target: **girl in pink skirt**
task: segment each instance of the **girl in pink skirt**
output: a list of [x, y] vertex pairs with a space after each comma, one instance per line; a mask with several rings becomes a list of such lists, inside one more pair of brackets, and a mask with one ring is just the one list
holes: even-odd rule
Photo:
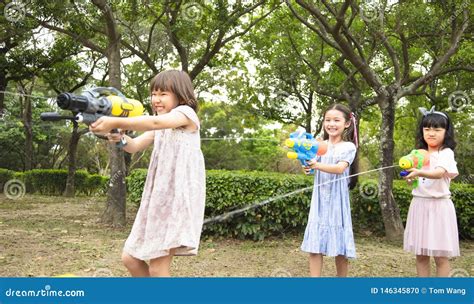
[[428, 111], [423, 108], [419, 108], [423, 115], [417, 131], [417, 148], [429, 151], [430, 163], [421, 169], [409, 169], [410, 173], [405, 178], [410, 184], [415, 178], [419, 178], [419, 186], [412, 191], [413, 198], [409, 209], [404, 237], [404, 250], [416, 254], [416, 266], [418, 276], [423, 277], [430, 276], [430, 257], [433, 256], [436, 264], [437, 276], [449, 276], [450, 270], [449, 257], [460, 256], [456, 215], [453, 203], [450, 197], [449, 185], [451, 180], [458, 175], [454, 153], [455, 146], [453, 125], [447, 114], [437, 111], [433, 107]]

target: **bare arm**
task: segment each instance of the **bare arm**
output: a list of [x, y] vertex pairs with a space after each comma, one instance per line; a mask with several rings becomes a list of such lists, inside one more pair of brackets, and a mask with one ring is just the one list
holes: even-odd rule
[[126, 139], [127, 145], [123, 148], [126, 152], [130, 153], [134, 153], [139, 152], [144, 150], [154, 142], [154, 131], [149, 131], [135, 138], [132, 138], [126, 135], [124, 135], [125, 139]]
[[181, 127], [190, 130], [197, 130], [197, 126], [185, 115], [182, 112], [174, 111], [158, 116], [142, 116], [126, 118], [118, 117], [112, 117], [104, 116], [90, 125], [90, 130], [95, 133], [107, 133], [116, 128], [125, 130], [144, 131], [163, 129], [173, 129]]
[[317, 162], [313, 160], [307, 162], [309, 166], [305, 168], [305, 172], [309, 173], [309, 170], [312, 169], [319, 170], [327, 173], [336, 174], [342, 174], [344, 171], [349, 165], [350, 164], [345, 161], [341, 161], [336, 164], [325, 164]]
[[154, 142], [154, 131], [149, 131], [135, 138], [130, 137], [121, 133], [110, 133], [106, 134], [110, 142], [119, 142], [122, 137], [124, 137], [127, 143], [123, 148], [123, 150], [129, 153], [135, 153], [144, 150]]
[[443, 178], [447, 170], [441, 167], [437, 167], [433, 170], [425, 170], [412, 168], [407, 170], [411, 173], [403, 178], [409, 180], [413, 179], [416, 177], [423, 177], [431, 179], [438, 179]]

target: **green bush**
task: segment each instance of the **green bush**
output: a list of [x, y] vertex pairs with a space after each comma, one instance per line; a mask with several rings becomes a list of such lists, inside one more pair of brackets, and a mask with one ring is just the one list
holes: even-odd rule
[[89, 196], [95, 195], [100, 196], [106, 195], [108, 187], [109, 177], [100, 175], [98, 174], [94, 174], [92, 175], [88, 175], [83, 184], [79, 185], [80, 186], [76, 188], [76, 193], [81, 193], [86, 195]]
[[[62, 195], [65, 190], [68, 172], [66, 170], [50, 169], [37, 169], [23, 172], [14, 172], [13, 178], [19, 179], [24, 182], [27, 193], [38, 193], [44, 195]], [[76, 194], [93, 195], [103, 195], [106, 193], [108, 177], [97, 175], [91, 175], [87, 172], [83, 170], [79, 170], [75, 172], [75, 186]]]
[[[34, 193], [33, 188], [30, 182], [29, 184], [26, 179], [25, 172], [15, 172], [14, 177], [14, 178], [19, 180], [23, 182], [25, 185], [25, 189], [26, 193]], [[28, 172], [27, 170], [26, 172]]]
[[129, 175], [126, 179], [127, 183], [127, 200], [132, 203], [138, 205], [140, 204], [141, 198], [145, 183], [147, 171], [146, 169], [136, 169], [131, 171]]
[[[312, 186], [312, 178], [301, 175], [289, 175], [275, 173], [211, 170], [206, 172], [206, 202], [205, 217], [210, 218], [271, 198], [299, 189]], [[280, 234], [284, 232], [301, 231], [306, 225], [311, 196], [311, 190], [274, 201], [260, 207], [249, 210], [222, 221], [206, 224], [203, 231], [203, 235], [228, 236], [242, 238], [262, 239], [266, 236]], [[146, 169], [133, 170], [128, 179], [128, 197], [129, 201], [136, 204], [140, 202], [146, 176]]]
[[[296, 175], [272, 173], [231, 171], [207, 171], [206, 184], [206, 218], [210, 218], [272, 198], [276, 198], [287, 193], [312, 186], [312, 178], [302, 175]], [[278, 235], [286, 232], [303, 231], [306, 225], [311, 199], [311, 189], [288, 197], [283, 197], [257, 208], [250, 209], [242, 214], [237, 214], [226, 220], [206, 224], [203, 231], [203, 235], [230, 236], [240, 238], [249, 238], [260, 240], [270, 235]]]
[[[282, 174], [275, 173], [211, 170], [206, 172], [206, 219], [220, 216], [244, 207], [283, 195], [299, 189], [313, 186], [313, 178], [302, 175]], [[204, 235], [222, 236], [260, 240], [270, 235], [295, 232], [302, 233], [307, 222], [312, 190], [310, 190], [275, 200], [256, 208], [252, 208], [224, 219], [206, 224], [203, 231]], [[377, 180], [361, 180], [357, 188], [351, 191], [351, 205], [354, 231], [370, 231], [382, 235], [384, 230], [380, 207], [377, 196]], [[23, 172], [16, 172], [0, 168], [0, 185], [14, 178], [22, 180], [25, 184], [27, 192], [48, 195], [62, 195], [66, 186], [67, 170], [34, 170]], [[469, 184], [461, 184], [451, 183], [452, 199], [456, 209], [460, 237], [467, 239], [474, 239], [474, 187]], [[80, 170], [76, 172], [76, 194], [93, 195], [105, 195], [108, 185], [108, 177], [92, 175]], [[128, 201], [136, 204], [140, 202], [146, 178], [147, 169], [132, 170], [127, 180]], [[393, 195], [399, 207], [402, 220], [405, 223], [410, 202], [412, 198], [411, 193], [412, 188], [402, 181], [395, 180], [393, 190]]]
[[[382, 218], [380, 205], [378, 199], [378, 181], [369, 179], [359, 179], [359, 182], [355, 189], [351, 190], [351, 210], [353, 226], [354, 230], [359, 231], [369, 231], [381, 235], [384, 233], [384, 226]], [[405, 181], [394, 180], [392, 192], [395, 200], [400, 210], [400, 214], [404, 225], [405, 225], [409, 205], [412, 198], [410, 185], [409, 187]]]
[[452, 195], [452, 199], [454, 203], [456, 211], [458, 224], [459, 233], [462, 238], [469, 239], [474, 239], [474, 187], [469, 184], [455, 184], [451, 188]]
[[[27, 189], [29, 192], [38, 193], [44, 195], [61, 195], [65, 190], [68, 172], [66, 170], [50, 169], [35, 169], [28, 171], [24, 172], [25, 181], [27, 185]], [[75, 174], [75, 186], [78, 189], [82, 189], [88, 174], [87, 172], [78, 170]]]
[[[313, 185], [313, 178], [302, 175], [282, 174], [275, 173], [211, 170], [206, 172], [206, 208], [205, 215], [207, 219], [233, 211], [258, 202]], [[248, 210], [241, 214], [232, 216], [222, 221], [209, 223], [204, 226], [203, 235], [209, 235], [242, 238], [262, 239], [270, 235], [295, 232], [302, 233], [307, 222], [312, 190], [276, 200], [257, 208]], [[351, 191], [351, 202], [353, 225], [355, 231], [369, 231], [379, 234], [383, 234], [384, 228], [377, 193], [364, 192], [365, 187], [377, 191], [377, 180], [360, 180], [359, 185]], [[459, 233], [462, 238], [474, 239], [473, 226], [474, 210], [473, 206], [474, 188], [470, 185], [452, 183], [451, 190], [458, 220]], [[412, 188], [403, 181], [395, 180], [393, 190], [393, 195], [400, 209], [401, 217], [405, 223], [410, 202], [412, 198], [411, 193]], [[146, 177], [146, 169], [133, 170], [128, 179], [128, 198], [131, 203], [139, 204]]]
[[11, 170], [0, 168], [0, 192], [3, 191], [3, 186], [4, 188], [5, 183], [14, 178], [15, 178], [14, 176], [15, 172]]

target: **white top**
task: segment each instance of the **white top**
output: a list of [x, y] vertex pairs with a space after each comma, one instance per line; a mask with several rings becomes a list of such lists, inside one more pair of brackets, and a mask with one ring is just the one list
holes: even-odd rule
[[459, 174], [454, 157], [454, 152], [450, 148], [446, 148], [438, 152], [433, 152], [429, 154], [430, 158], [429, 166], [421, 167], [425, 170], [433, 170], [440, 167], [446, 170], [445, 175], [439, 179], [432, 179], [421, 177], [419, 177], [419, 186], [412, 191], [412, 196], [431, 198], [449, 198], [451, 193], [449, 189], [450, 181]]

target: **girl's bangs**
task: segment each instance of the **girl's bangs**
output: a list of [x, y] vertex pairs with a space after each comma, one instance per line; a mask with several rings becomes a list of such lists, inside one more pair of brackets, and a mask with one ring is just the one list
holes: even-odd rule
[[440, 115], [436, 114], [431, 114], [433, 115], [428, 115], [423, 118], [422, 127], [425, 128], [442, 128], [446, 129], [447, 127], [447, 119], [444, 117]]
[[166, 91], [173, 92], [175, 91], [172, 85], [172, 83], [173, 83], [169, 77], [167, 77], [166, 73], [159, 73], [153, 80], [151, 84], [150, 89], [151, 92], [156, 91]]

